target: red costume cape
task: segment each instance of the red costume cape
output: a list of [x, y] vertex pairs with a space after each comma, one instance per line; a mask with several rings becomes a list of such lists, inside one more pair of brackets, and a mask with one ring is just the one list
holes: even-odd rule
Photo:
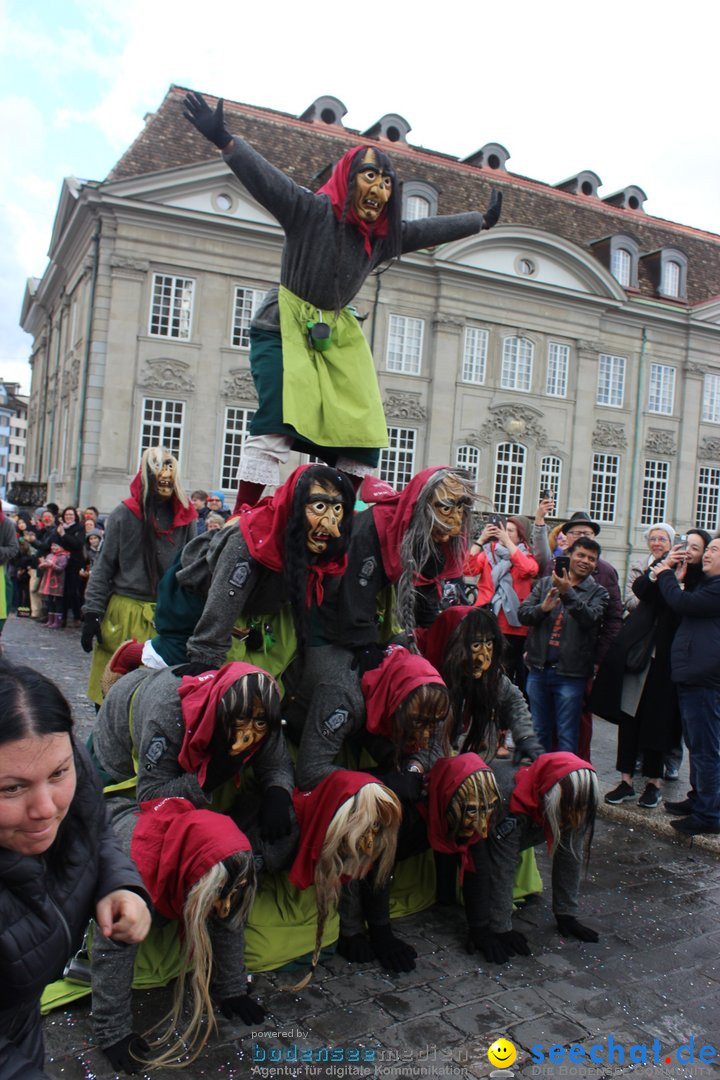
[[[336, 220], [341, 221], [347, 197], [350, 170], [356, 153], [372, 148], [365, 146], [356, 146], [347, 151], [336, 163], [329, 179], [315, 194], [328, 194]], [[348, 206], [345, 220], [357, 227], [363, 237], [365, 252], [370, 257], [372, 253], [372, 242], [377, 237], [385, 237], [388, 232], [388, 221], [385, 207], [377, 222], [370, 224], [358, 218], [352, 200]]]
[[385, 658], [378, 667], [363, 674], [361, 684], [366, 706], [366, 727], [369, 732], [392, 738], [394, 715], [400, 705], [411, 692], [418, 687], [429, 684], [445, 685], [437, 670], [423, 657], [412, 653], [400, 646], [390, 645]]
[[415, 634], [418, 647], [429, 662], [439, 670], [446, 656], [448, 642], [459, 623], [473, 610], [473, 606], [466, 606], [454, 605], [441, 612], [429, 627], [417, 629]]
[[516, 772], [514, 789], [510, 799], [509, 808], [510, 813], [522, 813], [529, 817], [535, 824], [543, 826], [549, 850], [552, 846], [552, 834], [545, 820], [543, 797], [553, 785], [571, 772], [581, 769], [588, 769], [594, 772], [592, 764], [569, 752], [555, 752], [540, 755], [531, 765], [522, 767]]
[[[372, 504], [372, 514], [379, 540], [385, 574], [393, 584], [399, 580], [404, 568], [400, 557], [400, 548], [403, 537], [408, 528], [417, 499], [428, 480], [437, 472], [451, 466], [435, 466], [424, 470], [414, 476], [402, 491], [398, 492], [385, 482], [375, 477], [366, 477], [361, 486], [359, 497], [364, 501]], [[445, 562], [442, 573], [444, 578], [453, 578], [463, 576], [463, 558], [449, 561], [445, 550]], [[419, 578], [414, 584], [429, 584]]]
[[[197, 518], [197, 512], [191, 503], [184, 507], [174, 492], [171, 499], [173, 514], [173, 519], [170, 528], [166, 530], [160, 530], [156, 524], [155, 529], [158, 536], [168, 535], [176, 528], [186, 525]], [[140, 469], [130, 484], [130, 496], [122, 501], [131, 511], [138, 520], [143, 520], [142, 495], [142, 478]]]
[[298, 850], [288, 875], [290, 882], [302, 891], [314, 883], [315, 867], [320, 857], [328, 828], [337, 810], [367, 784], [380, 782], [368, 773], [345, 770], [337, 770], [327, 775], [312, 791], [303, 792], [296, 788], [293, 795], [294, 806], [300, 832]]
[[482, 839], [477, 833], [469, 841], [459, 842], [448, 837], [448, 824], [447, 813], [449, 805], [457, 790], [470, 775], [480, 770], [491, 772], [484, 760], [474, 753], [466, 753], [452, 757], [440, 758], [428, 773], [428, 793], [427, 804], [419, 803], [416, 807], [426, 821], [429, 841], [433, 850], [450, 854], [461, 854], [460, 875], [461, 884], [466, 870], [474, 871], [474, 864], [469, 850], [472, 845]]
[[[262, 669], [247, 663], [234, 661], [226, 664], [216, 671], [209, 671], [197, 676], [184, 676], [177, 692], [180, 698], [185, 731], [178, 757], [179, 764], [187, 773], [197, 773], [199, 785], [204, 783], [210, 758], [211, 741], [216, 728], [219, 702], [223, 695], [232, 684], [245, 676], [255, 673], [268, 674]], [[258, 744], [243, 758], [243, 764], [256, 751]]]
[[187, 894], [209, 869], [227, 857], [241, 851], [251, 851], [251, 846], [247, 838], [228, 816], [208, 810], [197, 809], [185, 798], [173, 797], [142, 802], [131, 842], [131, 855], [150, 894], [154, 908], [166, 918], [181, 920]]

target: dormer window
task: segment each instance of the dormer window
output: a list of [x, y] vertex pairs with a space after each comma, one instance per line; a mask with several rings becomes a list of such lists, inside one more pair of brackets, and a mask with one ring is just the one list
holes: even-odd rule
[[686, 289], [688, 260], [684, 252], [679, 249], [670, 247], [660, 249], [643, 256], [643, 262], [656, 289], [659, 297], [676, 300], [685, 300], [687, 295]]
[[596, 256], [610, 271], [613, 276], [623, 288], [638, 289], [638, 274], [639, 248], [637, 242], [627, 234], [617, 234], [591, 244], [592, 248]]

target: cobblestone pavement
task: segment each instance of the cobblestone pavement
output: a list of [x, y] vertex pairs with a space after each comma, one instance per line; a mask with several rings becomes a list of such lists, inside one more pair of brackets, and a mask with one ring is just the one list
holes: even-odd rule
[[[581, 895], [581, 917], [602, 933], [597, 945], [562, 939], [555, 930], [547, 891], [518, 915], [515, 925], [529, 935], [534, 955], [497, 968], [465, 953], [462, 909], [434, 909], [393, 924], [419, 951], [415, 972], [393, 977], [370, 965], [355, 968], [336, 956], [321, 962], [313, 984], [297, 996], [282, 988], [295, 977], [284, 974], [258, 974], [254, 990], [269, 1012], [258, 1034], [221, 1019], [219, 1032], [184, 1076], [236, 1080], [242, 1077], [395, 1078], [566, 1077], [594, 1080], [615, 1076], [666, 1078], [720, 1078], [720, 839], [677, 840], [662, 807], [650, 812], [625, 804], [623, 809], [605, 807], [597, 824], [590, 871]], [[90, 659], [80, 650], [78, 630], [54, 632], [11, 616], [3, 636], [6, 657], [38, 667], [60, 684], [71, 702], [82, 734], [90, 730], [95, 710], [83, 694]], [[45, 1021], [48, 1073], [56, 1078], [105, 1080], [115, 1075], [93, 1042], [87, 999], [50, 1014]], [[604, 791], [615, 785], [613, 727], [596, 720], [592, 754]], [[136, 993], [137, 1026], [143, 1030], [165, 1012], [170, 992], [158, 990]], [[508, 1069], [495, 1068], [488, 1059], [489, 1046], [500, 1036], [513, 1042], [518, 1058]], [[669, 797], [683, 797], [687, 773], [678, 783], [665, 785]], [[536, 848], [542, 876], [549, 883], [547, 855]], [[152, 1074], [159, 1080], [178, 1076], [177, 1070], [163, 1069]]]

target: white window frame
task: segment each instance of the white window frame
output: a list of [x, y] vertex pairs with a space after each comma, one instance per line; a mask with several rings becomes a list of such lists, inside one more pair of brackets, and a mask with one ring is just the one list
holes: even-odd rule
[[511, 442], [497, 444], [496, 450], [493, 489], [494, 495], [493, 500], [496, 511], [505, 514], [521, 514], [527, 457], [527, 449], [523, 444]]
[[219, 487], [222, 491], [234, 492], [237, 486], [237, 474], [244, 443], [249, 434], [249, 425], [257, 410], [241, 406], [226, 406], [224, 417], [223, 445]]
[[425, 196], [417, 194], [411, 194], [406, 197], [403, 216], [405, 220], [410, 221], [419, 220], [431, 216], [431, 203]]
[[425, 319], [391, 313], [389, 317], [386, 359], [386, 371], [412, 375], [421, 374]]
[[640, 524], [646, 526], [666, 520], [666, 515], [670, 473], [670, 467], [667, 461], [651, 459], [645, 459]]
[[481, 385], [485, 384], [489, 335], [487, 330], [472, 326], [465, 326], [462, 371], [462, 381], [476, 385]]
[[252, 287], [236, 285], [234, 291], [233, 314], [230, 340], [232, 347], [246, 350], [250, 348], [250, 323], [266, 294], [266, 290]]
[[672, 415], [674, 407], [674, 398], [676, 378], [676, 369], [671, 366], [658, 363], [650, 363], [648, 398], [648, 411], [660, 415]]
[[398, 490], [406, 486], [414, 474], [415, 470], [415, 455], [417, 447], [417, 430], [413, 428], [388, 427], [388, 447], [381, 450], [378, 470], [381, 478]]
[[618, 497], [618, 487], [620, 471], [620, 459], [618, 455], [602, 453], [593, 453], [590, 496], [590, 515], [593, 520], [605, 523], [614, 523]]
[[530, 339], [520, 336], [509, 336], [503, 339], [503, 346], [501, 372], [501, 388], [521, 392], [530, 392], [532, 384], [532, 374], [534, 355], [534, 344]]
[[478, 447], [470, 444], [460, 444], [456, 450], [455, 463], [457, 467], [465, 470], [471, 479], [473, 486], [477, 489], [479, 478], [480, 456], [480, 451]]
[[695, 527], [704, 529], [714, 534], [720, 526], [720, 468], [713, 466], [703, 466], [699, 467], [696, 495]]
[[191, 278], [187, 278], [169, 274], [153, 273], [152, 292], [148, 330], [149, 336], [188, 341], [191, 336], [195, 281]]
[[720, 374], [710, 373], [706, 373], [704, 377], [702, 415], [702, 421], [715, 424], [720, 423]]
[[548, 345], [546, 381], [546, 395], [565, 399], [567, 393], [570, 347], [558, 342], [550, 341]]
[[629, 288], [632, 277], [632, 253], [625, 248], [618, 246], [613, 249], [611, 260], [611, 272], [613, 277], [617, 280], [619, 284], [625, 288]]
[[154, 446], [163, 446], [173, 454], [179, 461], [181, 457], [186, 402], [180, 400], [144, 397], [142, 401], [142, 411], [139, 444], [139, 457], [148, 448]]
[[626, 361], [626, 357], [600, 353], [598, 359], [598, 369], [596, 403], [600, 406], [606, 407], [621, 408], [623, 404]]
[[661, 292], [666, 296], [673, 298], [680, 298], [682, 276], [682, 266], [676, 259], [668, 259], [663, 261], [662, 270]]
[[540, 466], [538, 493], [538, 502], [540, 498], [540, 492], [546, 489], [552, 490], [556, 507], [559, 506], [562, 475], [562, 459], [555, 455], [546, 455], [541, 459]]

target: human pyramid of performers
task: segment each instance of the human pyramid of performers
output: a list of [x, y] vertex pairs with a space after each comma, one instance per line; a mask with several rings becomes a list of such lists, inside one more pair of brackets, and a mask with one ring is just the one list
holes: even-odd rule
[[[411, 972], [417, 953], [391, 926], [393, 879], [399, 863], [435, 871], [429, 902], [464, 905], [467, 931], [457, 943], [491, 965], [530, 955], [530, 942], [512, 927], [513, 890], [520, 854], [545, 841], [551, 854], [553, 912], [559, 931], [592, 943], [599, 936], [577, 920], [580, 875], [589, 850], [599, 792], [591, 763], [539, 742], [522, 690], [504, 673], [502, 628], [485, 606], [445, 606], [443, 585], [464, 575], [475, 494], [463, 471], [441, 465], [422, 470], [399, 492], [373, 475], [387, 434], [373, 360], [351, 303], [369, 272], [405, 253], [490, 229], [500, 217], [501, 197], [494, 193], [489, 210], [403, 222], [400, 191], [391, 162], [377, 147], [355, 146], [338, 161], [328, 182], [315, 193], [298, 185], [225, 128], [222, 100], [212, 109], [198, 94], [189, 94], [184, 114], [199, 133], [215, 144], [252, 196], [278, 219], [285, 233], [280, 286], [269, 292], [252, 323], [250, 364], [260, 402], [242, 453], [236, 509], [223, 528], [195, 535], [195, 512], [181, 486], [177, 461], [161, 446], [146, 450], [129, 495], [108, 517], [104, 544], [86, 589], [82, 646], [93, 654], [89, 692], [99, 708], [88, 753], [101, 776], [114, 829], [139, 871], [159, 928], [180, 924], [195, 1008], [190, 1023], [178, 1036], [181, 998], [171, 1019], [169, 1044], [150, 1046], [133, 1027], [130, 1003], [136, 945], [120, 945], [95, 926], [92, 947], [93, 1014], [99, 1043], [117, 1070], [197, 1056], [210, 1034], [214, 1008], [256, 1027], [264, 1017], [263, 1005], [248, 994], [243, 942], [262, 891], [283, 886], [314, 897], [313, 936], [301, 988], [311, 979], [324, 945], [331, 944], [351, 964], [373, 963], [392, 972]], [[299, 466], [281, 483], [280, 468], [294, 448], [326, 463]], [[510, 731], [515, 755], [497, 756], [500, 731]]]

